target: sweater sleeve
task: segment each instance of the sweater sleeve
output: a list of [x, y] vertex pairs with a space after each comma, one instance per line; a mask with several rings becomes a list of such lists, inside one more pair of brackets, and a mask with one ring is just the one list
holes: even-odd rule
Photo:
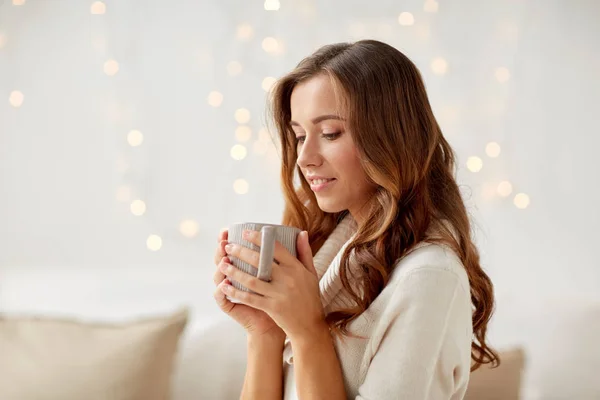
[[471, 308], [470, 295], [456, 272], [445, 269], [429, 267], [419, 267], [400, 278], [372, 338], [373, 356], [367, 370], [365, 379], [359, 389], [355, 400], [381, 400], [396, 399], [419, 400], [442, 400], [462, 398], [468, 379], [470, 365], [471, 323]]

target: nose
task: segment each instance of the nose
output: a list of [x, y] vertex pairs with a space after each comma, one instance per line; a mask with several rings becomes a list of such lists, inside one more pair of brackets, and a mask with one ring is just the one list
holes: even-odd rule
[[323, 163], [323, 158], [320, 151], [318, 140], [315, 138], [309, 138], [310, 135], [306, 135], [304, 142], [298, 147], [298, 152], [297, 165], [302, 168], [306, 168], [310, 166], [319, 166]]

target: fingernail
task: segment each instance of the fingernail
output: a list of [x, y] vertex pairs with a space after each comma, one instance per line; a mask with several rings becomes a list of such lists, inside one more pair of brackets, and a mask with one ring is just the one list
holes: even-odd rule
[[232, 249], [233, 251], [234, 245], [229, 243], [225, 247], [225, 251], [229, 253], [229, 251], [230, 253]]

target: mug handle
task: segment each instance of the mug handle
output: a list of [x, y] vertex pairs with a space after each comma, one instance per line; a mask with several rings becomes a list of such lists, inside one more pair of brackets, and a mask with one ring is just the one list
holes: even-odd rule
[[261, 230], [261, 244], [259, 256], [259, 263], [257, 277], [262, 280], [267, 282], [271, 280], [272, 268], [275, 244], [276, 228], [272, 226], [264, 226]]

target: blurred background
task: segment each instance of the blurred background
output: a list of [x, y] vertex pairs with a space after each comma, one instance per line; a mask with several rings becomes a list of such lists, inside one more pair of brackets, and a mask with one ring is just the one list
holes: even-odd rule
[[81, 315], [92, 318], [123, 318], [134, 314], [151, 313], [185, 304], [192, 306], [194, 329], [203, 329], [223, 317], [212, 300], [213, 255], [219, 230], [231, 223], [252, 220], [279, 223], [284, 209], [279, 182], [279, 157], [266, 124], [267, 95], [272, 83], [318, 47], [329, 43], [370, 38], [387, 42], [405, 53], [421, 70], [437, 120], [458, 155], [458, 179], [471, 215], [483, 265], [495, 284], [498, 305], [488, 333], [493, 347], [525, 346], [530, 367], [524, 389], [525, 399], [577, 398], [578, 388], [593, 384], [599, 363], [596, 338], [600, 336], [600, 266], [598, 259], [600, 184], [598, 163], [600, 92], [600, 2], [592, 0], [515, 0], [493, 1], [457, 0], [356, 1], [272, 0], [168, 1], [0, 0], [0, 311]]

